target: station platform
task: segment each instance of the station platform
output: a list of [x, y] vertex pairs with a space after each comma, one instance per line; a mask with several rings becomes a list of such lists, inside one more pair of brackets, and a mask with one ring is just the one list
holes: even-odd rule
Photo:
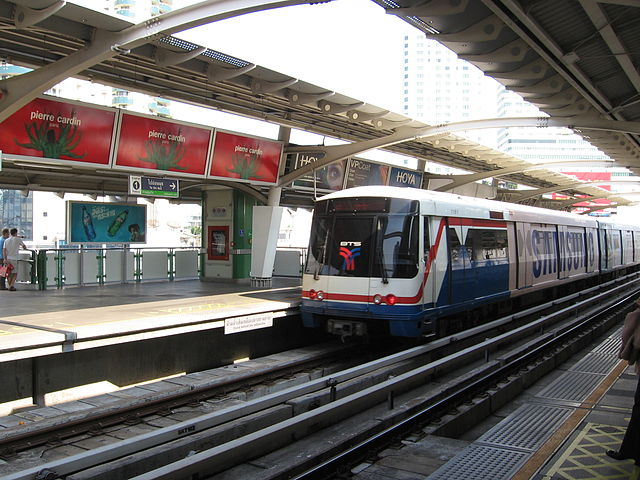
[[455, 439], [429, 435], [413, 443], [407, 442], [398, 450], [389, 449], [381, 453], [378, 461], [354, 477], [358, 480], [402, 479], [457, 480], [561, 480], [640, 479], [640, 467], [634, 466], [633, 460], [617, 461], [606, 456], [606, 450], [618, 450], [629, 421], [638, 379], [633, 368], [617, 357], [620, 345], [620, 327], [587, 352], [576, 355], [560, 367], [539, 380], [522, 394], [487, 418], [482, 424], [470, 429], [461, 437]]
[[[29, 403], [43, 407], [87, 394], [76, 391], [79, 387], [104, 384], [111, 390], [166, 376], [197, 371], [229, 364], [240, 358], [254, 358], [297, 346], [304, 329], [297, 317], [301, 291], [299, 278], [274, 278], [271, 287], [255, 288], [244, 284], [189, 280], [169, 282], [148, 282], [38, 290], [19, 284], [18, 291], [0, 291], [0, 415]], [[102, 393], [95, 387], [91, 393]]]
[[118, 342], [183, 333], [191, 327], [202, 329], [202, 322], [218, 322], [208, 328], [231, 327], [220, 323], [226, 319], [296, 308], [300, 305], [300, 278], [274, 278], [270, 288], [256, 288], [241, 284], [190, 280], [166, 282], [114, 284], [45, 290], [37, 290], [21, 285], [16, 292], [0, 291], [2, 314], [0, 321], [0, 362], [40, 355], [46, 355], [103, 346]]

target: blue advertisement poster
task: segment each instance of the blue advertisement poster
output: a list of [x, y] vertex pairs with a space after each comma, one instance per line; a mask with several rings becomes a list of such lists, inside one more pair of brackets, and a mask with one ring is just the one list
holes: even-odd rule
[[392, 186], [408, 187], [421, 188], [422, 184], [422, 173], [413, 170], [409, 170], [396, 167], [392, 167], [391, 172], [389, 178], [389, 185]]
[[386, 165], [382, 165], [364, 160], [350, 158], [346, 179], [346, 188], [350, 188], [359, 186], [374, 185], [387, 185], [390, 166]]
[[133, 204], [82, 202], [69, 201], [67, 205], [67, 243], [146, 243], [146, 206]]

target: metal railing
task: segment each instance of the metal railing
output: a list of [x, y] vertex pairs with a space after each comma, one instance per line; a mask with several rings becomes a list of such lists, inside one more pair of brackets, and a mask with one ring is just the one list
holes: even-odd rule
[[[65, 248], [28, 250], [29, 254], [22, 252], [23, 259], [19, 262], [18, 273], [18, 281], [36, 284], [39, 290], [69, 286], [97, 285], [151, 281], [169, 281], [200, 278], [204, 271], [205, 253], [200, 247], [157, 247], [133, 248], [126, 246], [120, 247], [98, 248], [78, 246]], [[297, 248], [283, 248], [277, 250], [273, 276], [301, 277], [307, 249]]]
[[40, 290], [52, 287], [61, 288], [65, 286], [102, 285], [110, 283], [121, 283], [185, 279], [196, 279], [202, 274], [202, 250], [196, 247], [164, 248], [132, 248], [124, 246], [112, 248], [92, 248], [78, 247], [58, 249], [42, 249], [37, 251], [32, 277]]

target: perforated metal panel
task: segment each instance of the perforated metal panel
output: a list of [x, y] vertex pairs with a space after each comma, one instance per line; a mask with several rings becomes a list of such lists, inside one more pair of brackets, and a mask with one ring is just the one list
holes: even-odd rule
[[524, 405], [480, 437], [477, 443], [523, 449], [534, 451], [552, 434], [556, 427], [562, 424], [574, 410], [573, 408], [544, 405]]
[[594, 373], [606, 375], [615, 367], [619, 360], [616, 356], [606, 353], [590, 353], [568, 370], [573, 371], [587, 373]]
[[620, 334], [619, 330], [595, 348], [593, 350], [594, 353], [606, 353], [618, 356], [617, 355], [621, 345]]
[[564, 400], [574, 402], [583, 402], [587, 397], [596, 387], [600, 383], [604, 377], [601, 375], [587, 373], [568, 371], [542, 390], [536, 397], [558, 400]]
[[529, 453], [507, 450], [485, 446], [479, 446], [474, 444], [467, 448], [428, 477], [431, 480], [489, 480], [511, 479], [515, 473], [527, 460]]

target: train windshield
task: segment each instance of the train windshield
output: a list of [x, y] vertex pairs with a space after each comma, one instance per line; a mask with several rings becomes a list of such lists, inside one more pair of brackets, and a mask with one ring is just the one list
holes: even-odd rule
[[381, 277], [384, 281], [389, 278], [412, 278], [417, 274], [418, 254], [418, 227], [417, 202], [406, 200], [373, 198], [375, 199], [343, 199], [348, 201], [337, 203], [319, 202], [314, 214], [309, 251], [305, 273], [315, 275], [347, 276], [356, 277]]

